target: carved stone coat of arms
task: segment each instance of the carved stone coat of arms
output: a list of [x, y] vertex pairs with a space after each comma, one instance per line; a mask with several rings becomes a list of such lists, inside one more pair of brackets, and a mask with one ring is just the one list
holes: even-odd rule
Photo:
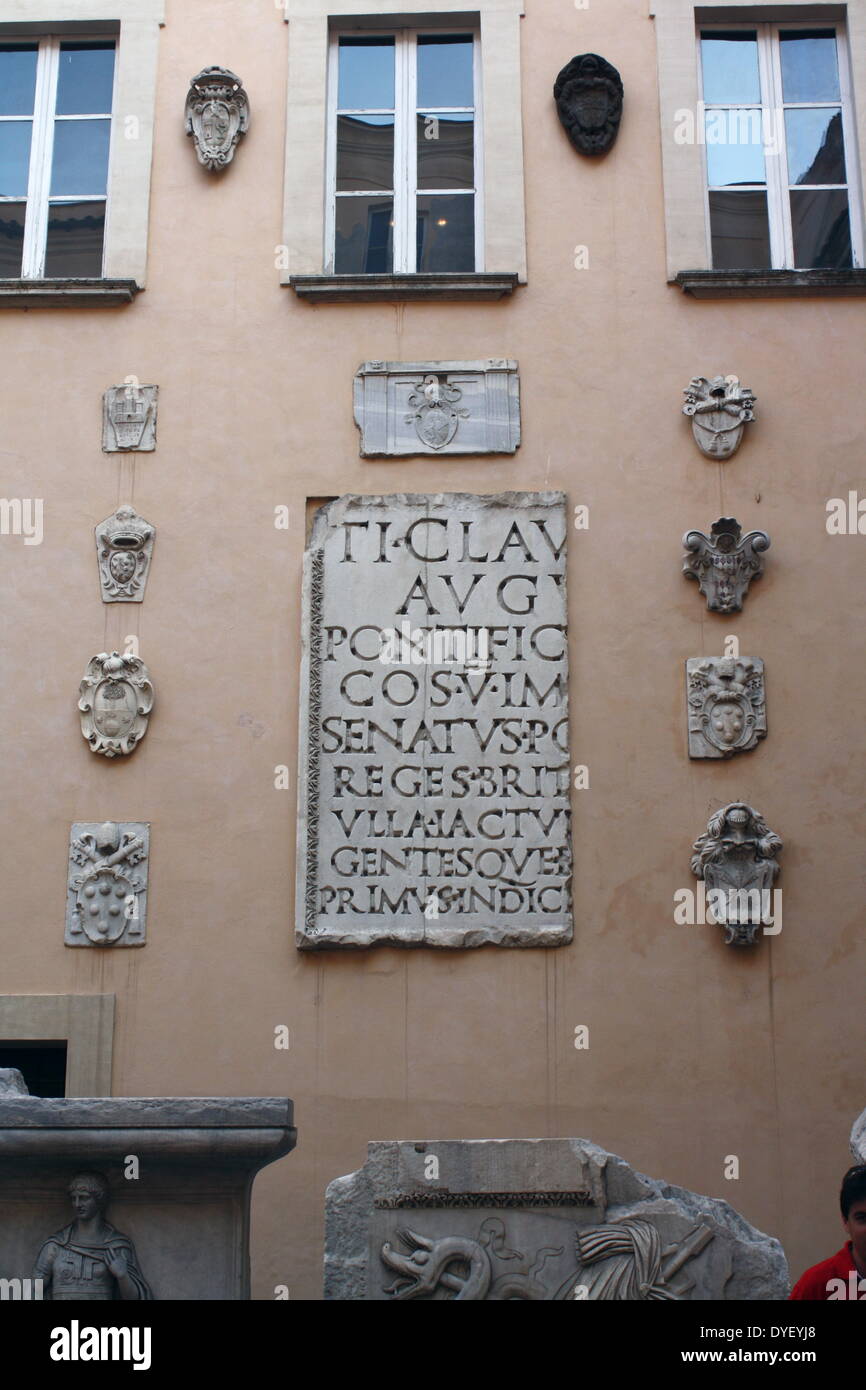
[[77, 823], [71, 827], [65, 943], [70, 946], [142, 946], [145, 942], [149, 825], [145, 823]]

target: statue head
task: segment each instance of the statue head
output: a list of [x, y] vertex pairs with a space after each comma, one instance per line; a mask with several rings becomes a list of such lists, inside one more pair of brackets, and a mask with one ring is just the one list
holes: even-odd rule
[[109, 1187], [107, 1179], [99, 1173], [91, 1172], [84, 1172], [74, 1176], [70, 1182], [68, 1190], [76, 1216], [85, 1220], [103, 1212], [108, 1203]]

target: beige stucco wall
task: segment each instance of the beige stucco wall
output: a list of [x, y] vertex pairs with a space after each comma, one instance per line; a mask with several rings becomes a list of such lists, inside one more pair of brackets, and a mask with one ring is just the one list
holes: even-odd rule
[[[824, 501], [863, 485], [863, 302], [856, 300], [694, 302], [667, 284], [654, 32], [645, 0], [603, 0], [586, 10], [528, 0], [522, 34], [529, 285], [499, 304], [310, 307], [279, 284], [288, 29], [275, 6], [168, 0], [160, 47], [147, 292], [126, 310], [7, 311], [1, 316], [3, 494], [45, 498], [44, 544], [2, 536], [4, 692], [4, 994], [115, 994], [114, 1095], [287, 1094], [295, 1098], [299, 1148], [255, 1183], [253, 1296], [287, 1283], [293, 1299], [320, 1297], [324, 1186], [362, 1162], [368, 1138], [582, 1135], [615, 1150], [645, 1172], [730, 1201], [750, 1220], [783, 1240], [795, 1276], [842, 1243], [835, 1201], [852, 1119], [863, 1107], [862, 712], [866, 698], [861, 603], [866, 537], [828, 537]], [[591, 789], [575, 793], [575, 941], [559, 951], [398, 952], [299, 956], [292, 943], [300, 586], [306, 498], [360, 492], [531, 489], [545, 487], [591, 507], [590, 531], [573, 535], [569, 563], [573, 761], [590, 765]], [[361, 462], [351, 408], [351, 376], [362, 359], [471, 359], [492, 355], [520, 360], [524, 442], [514, 459]], [[719, 928], [673, 925], [673, 891], [691, 886], [690, 847], [714, 808], [740, 797], [756, 805], [783, 839], [784, 931], [749, 953], [724, 948]], [[152, 822], [148, 941], [143, 951], [72, 950], [62, 944], [69, 823], [108, 817]], [[727, 632], [767, 664], [769, 739], [731, 764], [688, 762], [682, 666], [689, 655], [718, 654]], [[118, 766], [91, 755], [78, 729], [77, 686], [89, 657], [137, 632], [158, 698], [144, 746]], [[681, 534], [726, 514], [772, 535], [767, 569], [734, 622], [711, 614], [680, 570]], [[550, 90], [560, 66], [579, 51], [600, 51], [621, 70], [627, 95], [620, 141], [604, 162], [581, 161], [560, 130]], [[224, 179], [201, 170], [181, 124], [188, 77], [214, 61], [239, 72], [251, 97], [252, 127]], [[713, 466], [698, 453], [679, 405], [690, 376], [733, 371], [758, 394], [758, 421], [731, 463]], [[159, 530], [145, 604], [104, 606], [100, 603], [92, 527], [128, 498]], [[130, 373], [160, 386], [158, 451], [121, 462], [100, 452], [101, 392]], [[292, 790], [274, 790], [274, 765], [292, 767]], [[274, 506], [291, 506], [291, 530], [273, 528]], [[590, 1025], [590, 1050], [574, 1050], [575, 1025]], [[273, 1049], [276, 1025], [290, 1026], [291, 1050]], [[726, 1155], [740, 1156], [740, 1181], [723, 1179]], [[575, 246], [589, 247], [590, 269], [573, 269]]]

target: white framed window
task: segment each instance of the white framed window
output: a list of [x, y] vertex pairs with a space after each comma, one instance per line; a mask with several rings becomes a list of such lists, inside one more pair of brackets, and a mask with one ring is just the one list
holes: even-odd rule
[[457, 25], [454, 29], [334, 32], [329, 47], [327, 139], [326, 274], [404, 274], [484, 271], [479, 34]]
[[863, 235], [849, 64], [844, 28], [841, 24], [746, 22], [697, 26], [698, 62], [706, 188], [706, 222], [711, 267], [715, 270], [802, 269], [845, 270], [863, 266]]
[[30, 39], [0, 36], [0, 277], [30, 279], [97, 278], [103, 275], [109, 169], [116, 74], [115, 36], [49, 36]]

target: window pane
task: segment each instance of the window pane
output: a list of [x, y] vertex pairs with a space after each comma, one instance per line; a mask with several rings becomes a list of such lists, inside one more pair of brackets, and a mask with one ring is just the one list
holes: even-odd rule
[[60, 52], [56, 111], [59, 115], [111, 113], [114, 67], [114, 44], [84, 44], [62, 43]]
[[86, 203], [54, 205], [49, 207], [45, 276], [49, 278], [82, 277], [99, 277], [102, 273], [103, 240], [105, 216], [104, 203]]
[[784, 102], [833, 101], [840, 98], [838, 67], [835, 33], [831, 30], [815, 30], [804, 32], [780, 32], [780, 45]]
[[786, 110], [785, 117], [789, 173], [789, 182], [793, 184], [836, 184], [846, 182], [841, 110], [829, 108]]
[[443, 36], [418, 37], [418, 88], [417, 101], [419, 107], [470, 107], [474, 106], [473, 87], [473, 36]]
[[766, 183], [762, 131], [762, 119], [760, 107], [751, 109], [715, 110], [705, 112], [705, 134], [709, 186], [723, 186], [741, 184], [762, 184]]
[[335, 273], [390, 273], [393, 266], [393, 199], [359, 197], [336, 197]]
[[394, 185], [394, 122], [391, 116], [353, 116], [338, 116], [337, 123], [337, 189], [341, 191], [362, 190], [392, 190]]
[[0, 115], [27, 115], [33, 113], [37, 56], [37, 45], [5, 45], [0, 45]]
[[340, 109], [394, 109], [394, 38], [377, 38], [341, 39], [339, 43], [339, 64], [338, 105]]
[[458, 195], [451, 196], [417, 196], [417, 272], [475, 271], [474, 219], [474, 194]]
[[800, 268], [821, 268], [844, 269], [853, 267], [847, 192], [842, 190], [834, 191], [792, 191], [790, 196], [794, 247], [795, 267]]
[[32, 122], [28, 121], [8, 121], [0, 122], [0, 196], [26, 196], [28, 191], [28, 180]]
[[417, 188], [474, 188], [474, 118], [470, 116], [452, 116], [418, 115], [417, 120]]
[[21, 271], [26, 203], [9, 204], [0, 204], [0, 277], [19, 278]]
[[713, 34], [704, 31], [701, 35], [701, 47], [703, 78], [703, 100], [707, 103], [755, 103], [761, 100], [756, 31]]
[[713, 269], [765, 269], [771, 266], [767, 204], [766, 194], [762, 192], [720, 192], [709, 193]]
[[111, 121], [107, 120], [56, 121], [54, 127], [54, 145], [50, 196], [91, 195], [105, 194], [107, 188], [107, 172]]

